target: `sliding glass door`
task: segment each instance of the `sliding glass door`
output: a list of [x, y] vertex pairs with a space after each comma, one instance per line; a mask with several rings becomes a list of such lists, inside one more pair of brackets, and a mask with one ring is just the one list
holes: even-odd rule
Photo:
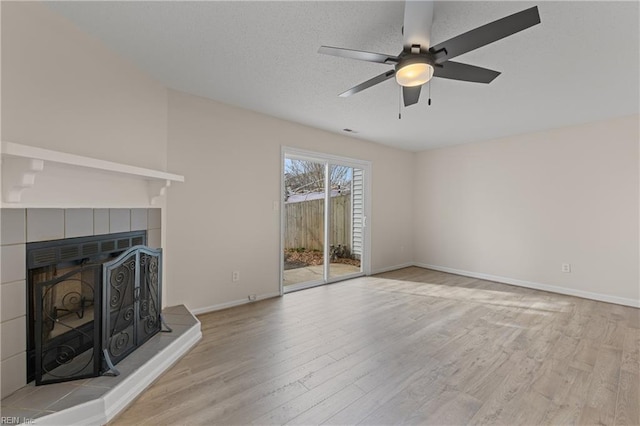
[[302, 289], [364, 274], [367, 261], [366, 250], [366, 198], [365, 194], [368, 163], [285, 148], [283, 152], [283, 167], [282, 240], [282, 257], [281, 272], [283, 292]]

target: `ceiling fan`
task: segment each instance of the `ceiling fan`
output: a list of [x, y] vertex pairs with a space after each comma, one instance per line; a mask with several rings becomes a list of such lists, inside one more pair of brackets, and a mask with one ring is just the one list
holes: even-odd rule
[[458, 56], [506, 37], [540, 23], [540, 19], [537, 7], [533, 7], [492, 22], [432, 46], [430, 44], [431, 27], [433, 18], [433, 1], [423, 1], [407, 0], [405, 4], [403, 34], [403, 49], [398, 56], [327, 46], [320, 46], [319, 53], [341, 57], [386, 64], [395, 64], [394, 68], [353, 87], [338, 96], [343, 97], [350, 96], [394, 77], [402, 89], [405, 108], [418, 102], [422, 85], [426, 83], [433, 77], [481, 83], [491, 83], [501, 72], [449, 60]]

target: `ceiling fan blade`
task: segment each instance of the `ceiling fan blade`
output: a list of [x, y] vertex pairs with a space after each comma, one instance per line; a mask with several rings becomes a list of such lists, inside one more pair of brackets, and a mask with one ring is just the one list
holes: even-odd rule
[[404, 104], [405, 107], [412, 105], [417, 103], [419, 99], [421, 89], [421, 85], [417, 86], [411, 87], [402, 87]]
[[536, 6], [495, 21], [462, 34], [434, 46], [430, 50], [434, 52], [445, 50], [447, 51], [442, 55], [438, 55], [436, 62], [440, 63], [481, 47], [511, 35], [540, 23], [540, 17]]
[[341, 97], [347, 97], [362, 91], [368, 88], [385, 81], [389, 79], [395, 75], [395, 70], [390, 70], [362, 83], [344, 92], [339, 95]]
[[370, 52], [348, 49], [326, 46], [321, 46], [318, 51], [318, 53], [347, 58], [371, 62], [382, 63], [396, 63], [400, 60], [396, 56]]
[[405, 51], [409, 51], [413, 45], [420, 45], [423, 52], [429, 51], [430, 43], [431, 27], [433, 19], [433, 1], [406, 0], [405, 3], [403, 32], [403, 46]]
[[434, 67], [434, 77], [436, 77], [480, 83], [489, 83], [495, 79], [501, 73], [496, 71], [471, 65], [452, 61], [445, 61], [441, 67]]

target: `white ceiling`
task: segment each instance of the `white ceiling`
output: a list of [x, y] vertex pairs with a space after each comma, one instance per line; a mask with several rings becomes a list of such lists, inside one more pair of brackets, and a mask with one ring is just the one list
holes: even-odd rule
[[228, 2], [50, 2], [48, 6], [64, 15], [168, 87], [340, 134], [345, 127], [359, 132], [353, 136], [413, 151], [489, 139], [638, 113], [640, 100], [639, 2], [523, 2], [517, 1], [495, 2], [435, 2], [432, 39], [433, 45], [471, 29], [535, 5], [539, 7], [542, 24], [454, 59], [503, 72], [489, 85], [438, 79], [432, 80], [432, 106], [428, 106], [425, 86], [420, 103], [405, 109], [398, 120], [399, 90], [393, 79], [348, 98], [338, 98], [339, 93], [392, 67], [317, 54], [320, 44], [398, 55], [402, 45], [401, 30], [404, 6], [402, 1], [386, 2], [288, 1]]

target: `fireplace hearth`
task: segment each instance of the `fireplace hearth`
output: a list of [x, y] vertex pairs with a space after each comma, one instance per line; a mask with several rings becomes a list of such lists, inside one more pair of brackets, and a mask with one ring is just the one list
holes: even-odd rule
[[27, 381], [35, 380], [36, 385], [94, 377], [104, 374], [119, 375], [115, 365], [162, 329], [161, 305], [161, 282], [162, 250], [146, 247], [146, 230], [32, 243], [27, 244], [28, 331], [27, 346]]

